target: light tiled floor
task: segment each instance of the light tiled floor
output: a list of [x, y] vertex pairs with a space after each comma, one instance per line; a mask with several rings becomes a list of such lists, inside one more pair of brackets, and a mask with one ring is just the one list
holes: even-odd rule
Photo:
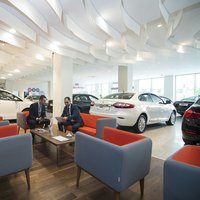
[[182, 147], [184, 146], [184, 141], [183, 143], [182, 136], [181, 127], [182, 117], [179, 117], [178, 115], [176, 123], [174, 126], [166, 126], [166, 124], [156, 124], [147, 126], [146, 132], [142, 134], [142, 135], [146, 136], [152, 139], [153, 143], [152, 156], [165, 160], [167, 158]]

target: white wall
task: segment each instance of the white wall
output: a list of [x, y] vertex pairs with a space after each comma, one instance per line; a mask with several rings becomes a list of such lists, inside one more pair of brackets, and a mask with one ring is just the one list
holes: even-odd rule
[[28, 91], [28, 88], [39, 88], [40, 91], [43, 91], [47, 98], [49, 98], [48, 95], [49, 95], [48, 90], [48, 82], [33, 83], [33, 82], [25, 80], [6, 80], [6, 82], [5, 89], [11, 92], [18, 91], [18, 95], [22, 98], [24, 98], [24, 96], [23, 96], [25, 91]]

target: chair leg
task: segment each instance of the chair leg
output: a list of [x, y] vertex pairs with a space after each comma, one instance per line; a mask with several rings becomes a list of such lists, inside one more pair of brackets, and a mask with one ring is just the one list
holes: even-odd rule
[[144, 178], [140, 180], [140, 186], [141, 196], [143, 196], [144, 192]]
[[18, 135], [20, 131], [20, 126], [18, 126]]
[[120, 198], [120, 192], [114, 191], [114, 198], [115, 200], [119, 200]]
[[25, 172], [27, 182], [28, 188], [29, 191], [30, 189], [30, 178], [29, 169], [26, 169]]
[[81, 174], [81, 167], [77, 166], [77, 176], [76, 187], [78, 188], [79, 187], [79, 183]]

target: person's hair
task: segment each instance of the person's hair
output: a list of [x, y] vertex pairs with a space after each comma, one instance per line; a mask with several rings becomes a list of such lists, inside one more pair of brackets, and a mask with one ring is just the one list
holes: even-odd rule
[[64, 100], [67, 99], [69, 101], [71, 101], [70, 97], [65, 97]]
[[42, 100], [47, 97], [45, 95], [41, 95], [39, 98], [39, 100]]

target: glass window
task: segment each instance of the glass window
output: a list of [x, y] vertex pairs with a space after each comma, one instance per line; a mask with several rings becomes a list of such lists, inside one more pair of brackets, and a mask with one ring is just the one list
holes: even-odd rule
[[16, 96], [12, 94], [5, 91], [1, 91], [0, 94], [0, 98], [1, 100], [16, 101], [21, 101], [21, 99], [20, 99]]
[[140, 101], [151, 102], [152, 102], [152, 100], [149, 95], [150, 94], [143, 94], [138, 97], [138, 98]]
[[176, 76], [176, 100], [178, 100], [182, 99], [186, 97], [189, 97], [194, 95], [194, 74], [188, 74], [190, 75], [186, 75]]
[[130, 99], [133, 95], [134, 97], [134, 93], [116, 93], [114, 94], [109, 95], [105, 97], [103, 98], [105, 99]]
[[151, 92], [156, 94], [159, 95], [164, 95], [164, 78], [154, 78], [156, 79], [152, 79], [152, 87]]
[[155, 95], [151, 94], [151, 99], [152, 97], [153, 102], [158, 103], [164, 103], [162, 99]]
[[143, 80], [139, 80], [139, 92], [143, 93], [144, 92], [150, 92], [151, 90], [151, 79], [147, 79]]
[[94, 101], [99, 100], [95, 97], [90, 95], [89, 98], [91, 101]]

